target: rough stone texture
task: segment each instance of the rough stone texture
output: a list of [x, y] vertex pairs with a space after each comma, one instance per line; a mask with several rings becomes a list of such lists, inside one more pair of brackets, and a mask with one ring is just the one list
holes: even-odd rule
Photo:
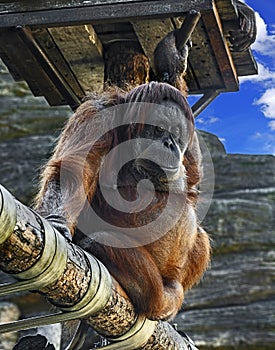
[[[9, 302], [0, 302], [0, 323], [6, 323], [14, 321], [19, 319], [19, 311], [18, 307], [14, 304]], [[18, 334], [19, 333], [16, 332], [12, 333], [6, 333], [1, 335], [0, 338], [0, 349], [3, 350], [10, 350], [15, 344], [18, 338]]]
[[39, 168], [44, 164], [52, 149], [54, 140], [59, 133], [64, 123], [71, 111], [68, 107], [50, 108], [43, 97], [33, 97], [27, 86], [24, 82], [14, 82], [4, 65], [0, 62], [0, 159], [1, 163], [0, 172], [0, 183], [7, 188], [20, 200], [24, 203], [29, 203], [36, 189], [39, 171]]
[[[184, 330], [194, 339], [201, 350], [211, 349], [226, 350], [232, 349], [245, 350], [270, 350], [275, 348], [275, 272], [275, 227], [275, 157], [270, 155], [263, 156], [226, 154], [223, 146], [215, 135], [202, 133], [212, 155], [215, 171], [215, 193], [211, 206], [203, 224], [212, 237], [213, 255], [211, 267], [198, 287], [187, 293], [183, 310], [175, 320], [180, 330]], [[43, 98], [33, 98], [24, 83], [14, 83], [4, 66], [0, 66], [0, 158], [1, 162], [0, 173], [0, 183], [7, 187], [22, 203], [30, 203], [31, 197], [36, 190], [38, 170], [52, 150], [52, 143], [70, 112], [68, 108], [49, 108]], [[30, 313], [30, 299], [20, 298], [19, 307], [23, 314]], [[33, 299], [32, 313], [40, 308], [41, 301], [38, 297]], [[1, 281], [7, 280], [7, 276], [0, 275]]]
[[183, 310], [175, 321], [191, 335], [200, 349], [249, 349], [266, 350], [275, 348], [275, 251], [275, 157], [270, 155], [245, 155], [225, 154], [218, 139], [212, 135], [203, 132], [204, 139], [212, 152], [215, 171], [215, 191], [211, 206], [203, 223], [213, 240], [212, 244], [214, 253], [210, 270], [206, 274], [199, 286], [188, 293]]

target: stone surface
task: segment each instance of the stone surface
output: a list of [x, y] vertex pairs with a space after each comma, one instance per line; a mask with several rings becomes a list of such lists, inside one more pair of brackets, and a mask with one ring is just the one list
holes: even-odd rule
[[40, 167], [44, 164], [50, 153], [53, 147], [53, 143], [71, 112], [68, 107], [61, 107], [57, 108], [49, 107], [44, 98], [34, 97], [29, 90], [27, 85], [23, 82], [14, 82], [4, 65], [0, 62], [0, 159], [1, 163], [0, 172], [0, 183], [11, 191], [18, 199], [24, 203], [30, 203], [32, 196], [36, 190], [39, 171]]
[[[263, 156], [226, 154], [224, 147], [216, 136], [201, 132], [211, 153], [215, 171], [215, 191], [212, 203], [203, 224], [212, 237], [213, 255], [211, 267], [198, 287], [187, 293], [183, 310], [177, 317], [178, 328], [185, 331], [194, 339], [201, 350], [215, 349], [222, 350], [270, 350], [275, 348], [275, 184], [275, 157], [270, 155]], [[1, 161], [0, 174], [0, 183], [5, 186], [21, 201], [28, 204], [36, 190], [39, 169], [51, 152], [53, 143], [68, 116], [72, 112], [67, 108], [49, 108], [43, 98], [33, 98], [24, 83], [15, 83], [6, 71], [4, 66], [0, 66], [0, 157]], [[23, 314], [30, 313], [30, 299], [20, 298], [19, 307]], [[41, 301], [37, 297], [33, 299], [32, 313], [40, 308]], [[1, 281], [8, 276], [0, 275]]]
[[215, 193], [209, 210], [203, 224], [212, 237], [213, 256], [211, 267], [198, 287], [194, 289], [187, 294], [183, 310], [177, 317], [175, 321], [191, 335], [200, 349], [253, 349], [262, 350], [275, 349], [275, 260], [275, 157], [271, 155], [241, 155], [224, 153], [216, 137], [204, 133], [203, 137], [212, 150], [213, 160], [215, 171]]
[[[0, 323], [6, 323], [18, 320], [19, 318], [19, 311], [18, 307], [14, 304], [10, 302], [0, 302]], [[16, 342], [18, 338], [18, 332], [12, 332], [14, 333], [9, 333], [1, 334], [0, 337], [0, 349], [3, 350], [8, 350], [12, 349]]]

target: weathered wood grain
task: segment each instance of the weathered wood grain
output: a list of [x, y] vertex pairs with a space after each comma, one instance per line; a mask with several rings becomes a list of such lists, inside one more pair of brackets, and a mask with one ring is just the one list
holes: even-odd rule
[[[138, 3], [136, 2], [145, 3], [155, 3], [158, 1], [152, 0], [86, 0], [85, 2], [78, 0], [71, 0], [67, 1], [61, 0], [38, 0], [34, 3], [29, 0], [23, 1], [5, 1], [0, 4], [0, 10], [4, 12], [19, 12], [40, 10], [44, 10], [50, 8], [66, 8], [87, 7], [101, 5], [110, 5], [119, 3], [121, 4]], [[198, 6], [205, 7], [209, 6], [210, 2], [209, 0], [189, 0], [189, 5], [193, 6]], [[165, 2], [161, 0], [157, 2], [159, 2], [159, 6], [163, 6]], [[166, 7], [169, 6], [169, 2], [166, 1]], [[177, 0], [172, 2], [177, 3]], [[222, 0], [227, 1], [229, 0]]]
[[[125, 20], [150, 17], [174, 16], [186, 12], [191, 8], [197, 10], [204, 10], [212, 8], [212, 0], [192, 0], [188, 1], [174, 0], [168, 3], [163, 0], [148, 1], [126, 1], [122, 2], [108, 1], [94, 2], [90, 1], [86, 2], [78, 1], [66, 3], [60, 1], [44, 2], [42, 1], [36, 2], [36, 8], [31, 3], [25, 4], [25, 2], [12, 2], [3, 7], [0, 7], [0, 27], [9, 27], [19, 25], [47, 27], [52, 27], [68, 25], [94, 23], [98, 21], [103, 21], [108, 22], [118, 20], [122, 21]], [[77, 8], [77, 11], [70, 10]]]

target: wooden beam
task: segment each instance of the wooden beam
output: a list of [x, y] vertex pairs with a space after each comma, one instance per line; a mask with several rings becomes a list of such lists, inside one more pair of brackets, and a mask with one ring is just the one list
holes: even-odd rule
[[214, 100], [220, 93], [219, 91], [213, 90], [209, 90], [192, 106], [192, 110], [195, 118]]
[[221, 73], [217, 65], [216, 55], [214, 51], [214, 47], [211, 45], [210, 40], [208, 36], [208, 29], [201, 18], [199, 22], [192, 35], [192, 47], [189, 54], [188, 63], [188, 68], [186, 76], [187, 82], [189, 88], [190, 94], [201, 94], [210, 89], [213, 90], [225, 89], [224, 82], [221, 76]]
[[238, 76], [242, 76], [253, 75], [258, 74], [258, 70], [257, 63], [251, 51], [251, 49], [241, 52], [232, 52], [232, 56], [235, 64]]
[[49, 28], [49, 31], [54, 39], [61, 52], [74, 74], [77, 78], [79, 83], [85, 92], [85, 93], [93, 91], [101, 91], [103, 88], [104, 64], [103, 55], [103, 49], [101, 43], [98, 38], [91, 25], [73, 26], [53, 28]]
[[38, 29], [31, 32], [31, 34], [35, 40], [39, 45], [41, 49], [47, 58], [51, 60], [55, 67], [58, 67], [58, 71], [77, 97], [81, 100], [84, 97], [85, 93], [78, 81], [76, 77], [67, 62], [64, 58], [63, 52], [61, 52], [49, 30], [45, 29]]
[[19, 35], [18, 31], [14, 30], [4, 30], [0, 32], [0, 54], [2, 59], [10, 70], [15, 80], [25, 80], [28, 84], [34, 95], [35, 96], [44, 96], [50, 105], [66, 105], [67, 101], [58, 90], [54, 84], [33, 55], [22, 39]]
[[112, 1], [72, 1], [65, 3], [61, 1], [44, 1], [40, 0], [35, 2], [35, 6], [29, 1], [11, 2], [0, 5], [0, 28], [18, 26], [16, 25], [28, 26], [51, 27], [92, 23], [107, 21], [107, 22], [120, 20], [125, 21], [144, 18], [157, 17], [166, 17], [177, 16], [192, 9], [203, 11], [212, 8], [212, 0], [190, 0], [188, 1], [176, 0], [168, 2], [166, 0], [150, 1], [122, 1], [118, 2]]
[[209, 10], [202, 13], [202, 20], [205, 25], [210, 42], [211, 46], [213, 49], [219, 69], [220, 70], [225, 87], [224, 91], [239, 91], [239, 86], [238, 77], [231, 53], [225, 39], [224, 39], [222, 27], [219, 15], [216, 7], [213, 2], [213, 10], [209, 11]]
[[[29, 29], [19, 26], [15, 29], [5, 30], [0, 31], [0, 54], [5, 64], [9, 67], [9, 62], [17, 62], [11, 66], [15, 73], [15, 78], [26, 80], [34, 95], [39, 96], [44, 95], [50, 105], [62, 105], [69, 104], [73, 110], [80, 104], [80, 99], [83, 95], [83, 92], [79, 86], [78, 91], [81, 96], [78, 96], [68, 82], [63, 76], [46, 54], [41, 48]], [[70, 78], [74, 78], [72, 74]], [[20, 51], [20, 57], [18, 54]], [[77, 84], [75, 80], [75, 85]]]

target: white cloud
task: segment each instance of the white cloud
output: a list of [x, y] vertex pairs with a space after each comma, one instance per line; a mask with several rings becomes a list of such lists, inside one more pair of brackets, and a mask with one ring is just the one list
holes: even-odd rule
[[260, 105], [261, 106], [261, 110], [265, 116], [265, 117], [275, 119], [275, 87], [265, 91], [265, 93], [257, 100], [255, 102], [256, 105]]
[[266, 152], [271, 154], [275, 156], [275, 146], [274, 142], [275, 140], [271, 141], [273, 142], [266, 142], [264, 146], [264, 148], [266, 151]]
[[275, 155], [275, 135], [272, 133], [263, 133], [257, 132], [252, 136], [252, 140], [259, 146], [259, 149], [263, 149], [266, 152]]
[[[240, 84], [248, 81], [260, 84], [260, 88], [265, 90], [260, 97], [255, 99], [254, 104], [261, 107], [260, 108], [265, 117], [271, 119], [275, 119], [275, 70], [273, 67], [269, 67], [261, 62], [257, 62], [258, 64], [258, 75], [248, 76], [244, 77], [240, 77]], [[260, 17], [259, 13], [256, 13], [257, 37], [255, 43], [251, 46], [256, 56], [261, 55], [262, 59], [260, 60], [264, 61], [271, 58], [274, 63], [275, 61], [275, 25], [271, 25], [268, 27], [263, 18]], [[273, 120], [268, 123], [268, 125], [271, 131], [275, 131], [275, 120]], [[269, 138], [268, 145], [269, 151], [271, 150], [270, 141], [270, 136]], [[273, 150], [272, 148], [272, 154], [275, 148], [275, 145]]]
[[196, 121], [197, 123], [206, 125], [213, 124], [219, 121], [220, 119], [218, 117], [212, 116], [207, 116], [203, 118], [201, 117], [196, 119]]
[[208, 122], [210, 123], [208, 124], [212, 124], [217, 122], [218, 120], [219, 122], [219, 118], [217, 117], [211, 116], [213, 117], [210, 117]]
[[[258, 12], [255, 13], [256, 18], [257, 32], [257, 37], [255, 43], [251, 47], [255, 53], [275, 59], [275, 40], [274, 29], [275, 25], [271, 25], [272, 31], [268, 31], [267, 25], [262, 17], [261, 18]], [[260, 62], [257, 62], [258, 66], [258, 75], [254, 75], [250, 76], [240, 77], [240, 82], [242, 83], [248, 81], [256, 82], [273, 83], [275, 86], [275, 71], [266, 66]]]
[[240, 77], [239, 79], [241, 84], [242, 83], [248, 81], [257, 82], [257, 83], [261, 82], [265, 84], [265, 86], [268, 85], [275, 85], [275, 71], [270, 70], [269, 67], [264, 66], [262, 63], [258, 63], [258, 74], [256, 75]]
[[260, 132], [256, 132], [253, 136], [254, 139], [261, 139], [262, 138], [262, 134]]
[[270, 34], [275, 35], [275, 26], [273, 23], [270, 27]]
[[259, 53], [260, 54], [271, 57], [275, 58], [275, 35], [273, 34], [273, 30], [269, 33], [267, 28], [267, 24], [265, 23], [263, 17], [262, 19], [257, 11], [255, 15], [256, 17], [257, 33], [257, 37], [255, 42], [252, 46], [252, 49]]
[[273, 120], [268, 123], [268, 124], [271, 130], [274, 131], [275, 131], [275, 120]]

